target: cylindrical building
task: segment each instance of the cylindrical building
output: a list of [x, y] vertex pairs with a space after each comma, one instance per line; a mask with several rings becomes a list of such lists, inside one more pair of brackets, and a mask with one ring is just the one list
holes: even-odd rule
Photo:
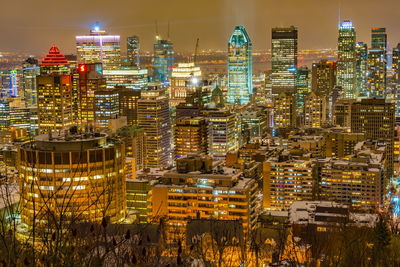
[[111, 222], [117, 222], [125, 217], [126, 205], [126, 191], [124, 167], [125, 152], [124, 143], [117, 140], [108, 138], [106, 134], [94, 133], [79, 134], [72, 130], [64, 135], [53, 136], [49, 134], [37, 136], [33, 141], [23, 144], [18, 151], [18, 166], [20, 178], [21, 212], [21, 221], [24, 226], [32, 226], [34, 218], [38, 224], [54, 223], [61, 219], [65, 221], [99, 221], [108, 216]]

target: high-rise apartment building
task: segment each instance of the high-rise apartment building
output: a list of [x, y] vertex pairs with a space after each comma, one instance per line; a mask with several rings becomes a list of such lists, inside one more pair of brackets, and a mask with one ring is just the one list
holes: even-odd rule
[[263, 163], [263, 209], [282, 210], [287, 210], [292, 202], [296, 201], [313, 200], [313, 174], [314, 166], [311, 160], [306, 160], [290, 158], [278, 159], [269, 159]]
[[356, 96], [364, 97], [368, 97], [367, 83], [368, 77], [368, 51], [367, 44], [366, 44], [362, 42], [357, 42], [356, 47], [356, 92], [357, 92]]
[[46, 133], [50, 131], [60, 132], [61, 131], [69, 128], [74, 123], [73, 118], [72, 78], [71, 73], [63, 73], [63, 71], [67, 70], [69, 63], [65, 57], [60, 52], [57, 47], [53, 46], [47, 55], [40, 64], [41, 74], [36, 78], [37, 84], [37, 95], [38, 121], [39, 133]]
[[351, 132], [364, 133], [366, 138], [383, 142], [385, 142], [387, 147], [386, 151], [387, 165], [388, 166], [386, 172], [389, 179], [393, 174], [393, 164], [394, 142], [395, 109], [394, 104], [390, 103], [386, 103], [384, 99], [362, 99], [361, 102], [356, 102], [351, 105]]
[[209, 127], [208, 138], [208, 155], [212, 156], [214, 159], [223, 160], [225, 159], [227, 153], [233, 151], [237, 151], [239, 148], [239, 136], [240, 129], [238, 129], [238, 119], [236, 115], [228, 110], [224, 109], [207, 109], [202, 111], [205, 118], [207, 118]]
[[323, 126], [327, 121], [327, 113], [326, 115], [327, 107], [327, 100], [325, 95], [321, 93], [318, 93], [312, 92], [307, 95], [305, 102], [304, 123], [304, 127], [307, 128], [319, 128]]
[[154, 46], [153, 70], [154, 80], [164, 83], [169, 83], [169, 79], [173, 68], [174, 68], [174, 55], [173, 44], [170, 40], [162, 39], [157, 35], [157, 42]]
[[252, 70], [252, 44], [244, 26], [236, 26], [228, 43], [228, 83], [227, 102], [234, 104], [246, 104], [250, 102], [250, 97], [253, 93]]
[[318, 174], [318, 181], [320, 181], [320, 187], [317, 194], [319, 199], [333, 201], [344, 204], [351, 204], [353, 209], [371, 212], [377, 210], [383, 202], [384, 190], [385, 186], [384, 182], [384, 176], [381, 170], [385, 168], [385, 150], [376, 143], [369, 141], [365, 141], [357, 144], [352, 155], [341, 159], [331, 158], [316, 160], [319, 164]]
[[147, 156], [145, 164], [146, 167], [154, 167], [163, 168], [169, 166], [171, 162], [171, 133], [170, 118], [168, 102], [164, 89], [154, 88], [150, 88], [147, 90], [141, 90], [141, 97], [137, 103], [137, 112], [138, 126], [144, 130], [147, 135]]
[[274, 98], [274, 104], [273, 127], [275, 128], [279, 128], [296, 127], [296, 97], [293, 93], [287, 92], [283, 92]]
[[117, 69], [121, 66], [120, 39], [120, 35], [108, 35], [105, 30], [101, 30], [99, 26], [95, 26], [94, 29], [90, 30], [90, 34], [82, 36], [76, 36], [77, 59], [79, 64], [101, 63], [104, 70]]
[[174, 129], [175, 149], [174, 153], [176, 158], [179, 158], [186, 155], [194, 153], [197, 154], [207, 154], [207, 149], [208, 141], [207, 139], [208, 129], [205, 118], [201, 117], [182, 117], [177, 119]]
[[133, 36], [127, 37], [127, 59], [130, 65], [136, 67], [140, 67], [140, 59], [139, 54], [140, 48], [139, 37], [135, 35]]
[[284, 92], [296, 93], [297, 70], [298, 40], [298, 32], [296, 27], [292, 26], [288, 28], [272, 28], [272, 72], [271, 76], [272, 88], [272, 93], [277, 94]]
[[387, 37], [385, 28], [372, 28], [371, 45], [368, 56], [368, 87], [369, 97], [386, 98], [388, 92], [386, 86], [387, 64]]
[[356, 34], [355, 29], [351, 21], [342, 21], [339, 26], [338, 49], [337, 76], [337, 85], [342, 87], [343, 91], [342, 96], [345, 98], [355, 98], [356, 90], [355, 92], [356, 80]]

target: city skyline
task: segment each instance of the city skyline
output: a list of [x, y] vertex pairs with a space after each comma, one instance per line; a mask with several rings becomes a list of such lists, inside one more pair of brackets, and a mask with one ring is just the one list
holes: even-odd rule
[[354, 0], [343, 5], [342, 1], [288, 0], [273, 2], [269, 0], [139, 1], [69, 1], [67, 5], [43, 0], [25, 4], [12, 13], [9, 4], [2, 4], [4, 16], [0, 17], [0, 28], [3, 32], [0, 48], [0, 262], [2, 266], [185, 266], [199, 267], [323, 266], [400, 266], [400, 43], [394, 21], [400, 3], [390, 0], [372, 6], [369, 1]]
[[[109, 4], [87, 1], [83, 3], [72, 1], [70, 6], [43, 1], [39, 4], [28, 3], [22, 7], [18, 7], [19, 11], [17, 15], [5, 13], [0, 20], [0, 28], [3, 34], [3, 40], [0, 51], [28, 51], [32, 53], [45, 53], [48, 48], [55, 44], [67, 54], [76, 53], [74, 46], [74, 40], [76, 35], [86, 34], [89, 28], [98, 21], [109, 33], [121, 35], [121, 40], [125, 40], [127, 36], [136, 35], [140, 37], [142, 51], [150, 51], [155, 39], [155, 21], [158, 20], [159, 31], [163, 38], [167, 36], [168, 20], [170, 24], [170, 38], [174, 43], [177, 51], [190, 51], [194, 50], [196, 39], [200, 37], [200, 49], [224, 49], [233, 27], [237, 25], [244, 25], [252, 39], [255, 50], [270, 49], [270, 30], [274, 27], [281, 27], [296, 26], [299, 30], [299, 49], [310, 48], [336, 48], [337, 32], [339, 18], [339, 3], [335, 1], [319, 5], [313, 0], [306, 3], [296, 3], [292, 1], [286, 1], [278, 6], [269, 1], [252, 0], [242, 4], [238, 0], [212, 1], [202, 1], [202, 5], [177, 1], [170, 3], [164, 3], [160, 1], [153, 1], [146, 3], [133, 2], [128, 4], [122, 2]], [[341, 3], [340, 20], [352, 20], [358, 35], [357, 41], [363, 41], [370, 44], [370, 28], [375, 27], [386, 27], [391, 47], [396, 46], [400, 30], [396, 30], [396, 5], [400, 8], [400, 4], [395, 1], [387, 0], [381, 5], [356, 0], [349, 3]], [[46, 16], [42, 19], [37, 13], [30, 12], [34, 8], [39, 8], [40, 13], [51, 14], [50, 10], [60, 8], [65, 10], [56, 17]], [[16, 7], [11, 3], [5, 3], [4, 8], [9, 9]], [[121, 50], [127, 49], [124, 41]], [[77, 3], [80, 7], [78, 10], [74, 9]], [[154, 9], [154, 4], [160, 8]]]

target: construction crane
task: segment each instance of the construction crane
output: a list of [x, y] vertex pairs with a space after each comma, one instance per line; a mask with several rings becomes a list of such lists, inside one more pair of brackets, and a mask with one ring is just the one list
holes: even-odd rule
[[195, 65], [196, 63], [198, 51], [199, 42], [199, 38], [197, 38], [195, 49], [193, 62], [194, 62]]
[[156, 40], [158, 41], [160, 38], [158, 31], [158, 24], [156, 19], [155, 23], [156, 33]]

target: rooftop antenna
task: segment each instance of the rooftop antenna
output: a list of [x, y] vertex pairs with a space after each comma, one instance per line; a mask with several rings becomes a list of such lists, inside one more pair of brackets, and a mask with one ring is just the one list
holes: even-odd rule
[[195, 51], [193, 60], [194, 64], [196, 64], [198, 51], [199, 43], [199, 38], [197, 38], [195, 47]]
[[341, 0], [339, 0], [338, 11], [338, 27], [340, 27], [340, 24], [341, 20], [340, 22], [341, 18]]
[[170, 38], [170, 23], [168, 20], [168, 26], [167, 39], [168, 41]]
[[156, 40], [159, 40], [160, 39], [158, 29], [158, 24], [156, 19], [155, 23], [156, 31]]

